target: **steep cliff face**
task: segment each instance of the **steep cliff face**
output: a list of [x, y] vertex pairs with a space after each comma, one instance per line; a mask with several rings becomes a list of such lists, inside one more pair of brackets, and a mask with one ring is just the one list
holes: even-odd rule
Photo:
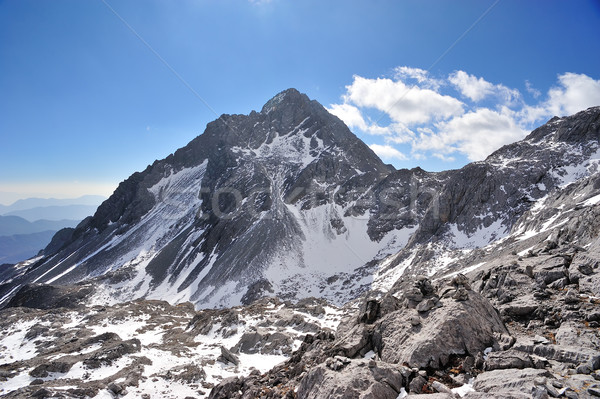
[[130, 176], [96, 212], [49, 248], [43, 257], [4, 271], [0, 297], [5, 302], [25, 283], [69, 284], [90, 279], [100, 282], [106, 299], [115, 302], [143, 297], [174, 302], [191, 301], [200, 307], [218, 307], [248, 303], [266, 294], [288, 299], [318, 296], [342, 303], [371, 288], [380, 286], [409, 267], [431, 273], [448, 262], [429, 262], [450, 250], [473, 250], [507, 236], [519, 218], [530, 209], [533, 203], [568, 183], [595, 173], [599, 165], [600, 108], [592, 108], [570, 117], [555, 118], [522, 141], [500, 149], [484, 161], [472, 163], [459, 170], [436, 173], [415, 169], [397, 171], [385, 164], [337, 118], [293, 88], [271, 98], [260, 111], [244, 115], [225, 115], [208, 124], [204, 133], [173, 154]]

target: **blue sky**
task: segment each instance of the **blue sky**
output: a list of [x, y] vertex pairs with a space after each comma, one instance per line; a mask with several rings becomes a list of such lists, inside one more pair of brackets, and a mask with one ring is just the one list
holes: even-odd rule
[[[600, 3], [596, 1], [555, 1], [487, 0], [465, 1], [257, 1], [47, 0], [0, 0], [0, 204], [31, 196], [71, 197], [84, 194], [110, 194], [120, 181], [189, 142], [221, 113], [245, 113], [260, 109], [267, 100], [280, 91], [293, 86], [317, 100], [348, 123], [353, 131], [385, 159], [399, 168], [419, 166], [431, 171], [455, 168], [484, 157], [498, 146], [517, 139], [555, 114], [567, 114], [592, 105], [600, 105]], [[200, 96], [196, 96], [112, 11], [110, 7], [133, 28]]]

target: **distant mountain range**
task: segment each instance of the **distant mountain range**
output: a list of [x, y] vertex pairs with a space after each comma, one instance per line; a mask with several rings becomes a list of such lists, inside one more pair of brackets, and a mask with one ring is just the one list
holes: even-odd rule
[[34, 233], [51, 230], [56, 231], [66, 227], [74, 227], [78, 224], [79, 220], [72, 219], [65, 219], [56, 221], [54, 220], [48, 220], [42, 219], [31, 222], [19, 216], [0, 216], [0, 236], [24, 235]]
[[49, 243], [56, 232], [56, 230], [48, 230], [46, 231], [38, 232], [27, 234], [20, 234], [8, 236], [0, 236], [0, 264], [12, 264], [30, 258], [35, 255]]
[[0, 263], [15, 263], [29, 258], [36, 255], [40, 250], [46, 247], [55, 233], [64, 228], [73, 228], [86, 217], [94, 214], [97, 207], [105, 198], [101, 196], [88, 195], [73, 199], [31, 198], [19, 200], [10, 205], [0, 205]]
[[0, 215], [7, 216], [19, 216], [32, 222], [42, 219], [55, 221], [67, 219], [72, 220], [80, 220], [93, 214], [100, 203], [104, 201], [105, 197], [94, 195], [87, 195], [78, 198], [70, 199], [40, 198], [29, 198], [19, 200], [10, 205], [0, 205]]

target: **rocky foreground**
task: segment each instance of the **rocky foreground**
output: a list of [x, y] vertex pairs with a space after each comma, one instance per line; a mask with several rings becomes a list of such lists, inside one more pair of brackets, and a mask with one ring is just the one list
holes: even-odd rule
[[522, 253], [511, 252], [466, 275], [460, 273], [437, 279], [422, 276], [400, 279], [388, 293], [372, 292], [338, 310], [324, 301], [313, 299], [294, 304], [268, 298], [249, 306], [228, 309], [195, 311], [190, 304], [171, 305], [165, 302], [141, 300], [110, 306], [85, 306], [97, 288], [90, 284], [71, 287], [29, 286], [14, 297], [8, 307], [0, 311], [1, 349], [0, 382], [2, 397], [121, 398], [366, 398], [545, 398], [549, 397], [584, 398], [600, 397], [600, 294], [599, 241], [583, 247], [565, 245], [549, 240]]
[[[459, 274], [435, 288], [426, 277], [417, 278], [414, 284], [382, 297], [363, 301], [358, 312], [345, 318], [338, 328], [335, 337], [327, 333], [308, 337], [290, 360], [265, 374], [255, 373], [247, 377], [228, 379], [212, 390], [210, 398], [397, 398], [546, 398], [550, 397], [591, 398], [600, 396], [600, 342], [598, 328], [600, 317], [600, 298], [581, 292], [576, 284], [549, 287], [544, 281], [555, 282], [583, 275], [598, 283], [598, 264], [581, 255], [575, 264], [557, 266], [557, 259], [564, 259], [561, 254], [535, 254], [522, 263], [495, 270], [473, 284], [463, 275]], [[498, 304], [498, 293], [507, 291], [518, 299], [498, 311], [485, 296]], [[550, 276], [549, 270], [559, 268], [561, 276], [555, 279]], [[544, 286], [542, 291], [531, 288]]]

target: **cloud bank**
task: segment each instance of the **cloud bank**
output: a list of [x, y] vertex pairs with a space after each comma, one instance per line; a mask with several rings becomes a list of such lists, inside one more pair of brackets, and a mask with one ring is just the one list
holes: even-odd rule
[[523, 89], [535, 103], [528, 104], [519, 90], [490, 82], [485, 79], [460, 70], [441, 78], [432, 76], [425, 70], [403, 66], [395, 69], [391, 77], [368, 78], [355, 75], [351, 84], [347, 86], [340, 103], [330, 105], [328, 110], [344, 121], [350, 128], [371, 136], [381, 143], [369, 145], [382, 159], [402, 161], [413, 159], [424, 159], [433, 157], [445, 161], [454, 161], [457, 156], [473, 161], [482, 160], [502, 146], [524, 138], [528, 132], [554, 115], [566, 116], [590, 107], [600, 105], [600, 81], [583, 74], [565, 73], [558, 76], [556, 84], [548, 90], [545, 96], [528, 81], [523, 82]]

